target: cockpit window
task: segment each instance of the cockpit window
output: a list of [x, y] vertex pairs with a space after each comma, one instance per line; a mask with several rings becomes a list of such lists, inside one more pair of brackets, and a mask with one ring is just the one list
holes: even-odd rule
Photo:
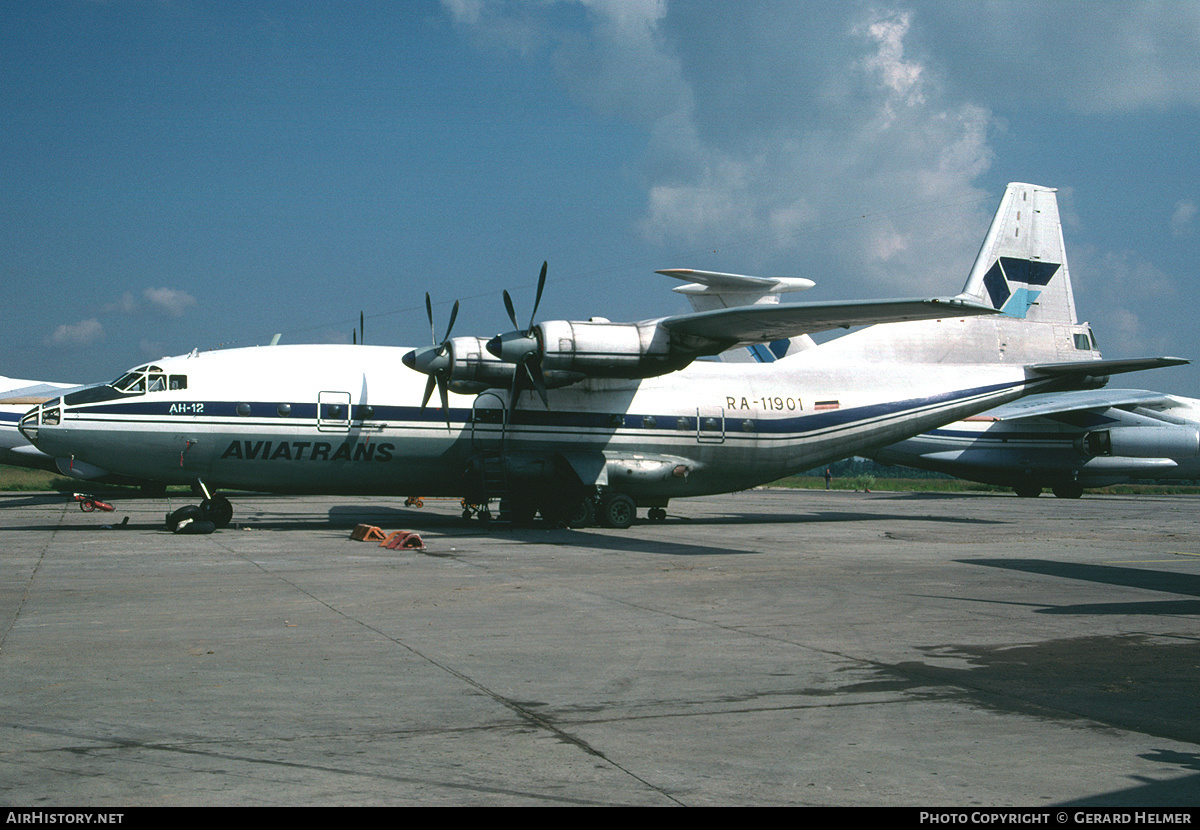
[[[142, 394], [148, 392], [162, 391], [168, 388], [168, 377], [160, 367], [149, 365], [133, 369], [110, 384], [114, 389], [127, 394]], [[170, 388], [186, 388], [186, 376], [171, 376], [170, 380], [171, 384]]]
[[115, 381], [111, 384], [114, 388], [120, 391], [134, 393], [140, 393], [145, 391], [145, 376], [144, 372], [136, 370], [128, 373]]

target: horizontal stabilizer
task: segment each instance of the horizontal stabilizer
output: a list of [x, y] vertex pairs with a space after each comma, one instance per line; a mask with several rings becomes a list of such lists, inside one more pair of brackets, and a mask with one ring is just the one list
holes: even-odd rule
[[722, 293], [787, 293], [808, 289], [815, 285], [814, 281], [803, 278], [779, 277], [762, 277], [686, 269], [663, 269], [655, 272], [664, 275], [698, 284], [681, 286], [672, 290], [682, 293], [694, 293], [701, 290], [711, 290]]
[[961, 317], [997, 313], [994, 308], [959, 298], [932, 298], [926, 299], [852, 301], [853, 302], [741, 306], [669, 317], [660, 321], [661, 325], [673, 333], [739, 344], [768, 342], [807, 333], [872, 324]]
[[1176, 357], [1156, 357], [1152, 358], [1107, 359], [1060, 363], [1033, 364], [1027, 367], [1032, 372], [1053, 377], [1090, 376], [1095, 377], [1187, 364], [1189, 360]]

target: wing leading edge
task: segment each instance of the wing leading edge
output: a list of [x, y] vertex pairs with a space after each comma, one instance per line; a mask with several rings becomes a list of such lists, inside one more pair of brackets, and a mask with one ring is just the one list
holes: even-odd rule
[[737, 345], [766, 342], [808, 333], [873, 324], [962, 317], [997, 313], [997, 309], [969, 300], [953, 297], [891, 300], [871, 300], [836, 303], [804, 303], [777, 305], [741, 306], [668, 317], [657, 322], [673, 334], [709, 339]]

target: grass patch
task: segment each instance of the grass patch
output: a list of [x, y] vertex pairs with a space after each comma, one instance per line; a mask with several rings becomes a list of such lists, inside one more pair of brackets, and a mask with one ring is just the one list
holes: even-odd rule
[[0, 491], [56, 491], [60, 492], [73, 491], [86, 486], [86, 482], [69, 478], [56, 473], [33, 469], [0, 465]]

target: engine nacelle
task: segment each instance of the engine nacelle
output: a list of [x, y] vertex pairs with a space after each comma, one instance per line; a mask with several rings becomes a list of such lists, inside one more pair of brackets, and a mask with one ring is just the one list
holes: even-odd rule
[[1134, 427], [1118, 427], [1106, 430], [1097, 430], [1086, 433], [1079, 441], [1079, 448], [1085, 455], [1142, 458], [1167, 458], [1200, 456], [1200, 432], [1197, 428], [1180, 426], [1138, 426]]
[[654, 322], [626, 323], [567, 321], [547, 321], [537, 326], [537, 337], [542, 350], [541, 366], [544, 373], [565, 372], [590, 377], [636, 379], [663, 375], [684, 367], [697, 356], [671, 348], [671, 333]]
[[[488, 341], [484, 338], [468, 336], [452, 338], [449, 343], [450, 364], [451, 368], [448, 381], [449, 388], [457, 392], [474, 393], [489, 388], [499, 388], [506, 389], [511, 387], [517, 366], [513, 363], [503, 361], [489, 353], [486, 347]], [[544, 370], [543, 374], [547, 388], [558, 388], [582, 380], [584, 375], [577, 372], [555, 371]]]

